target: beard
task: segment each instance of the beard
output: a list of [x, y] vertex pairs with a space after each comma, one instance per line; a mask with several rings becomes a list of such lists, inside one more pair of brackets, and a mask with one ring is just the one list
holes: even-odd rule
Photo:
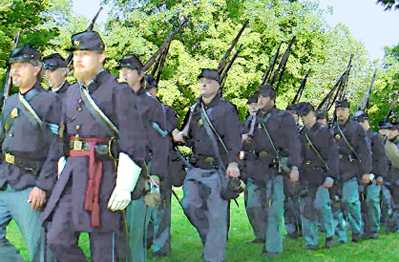
[[97, 67], [87, 68], [80, 66], [78, 66], [74, 68], [74, 75], [77, 80], [81, 82], [85, 83], [89, 81], [94, 78], [98, 71]]

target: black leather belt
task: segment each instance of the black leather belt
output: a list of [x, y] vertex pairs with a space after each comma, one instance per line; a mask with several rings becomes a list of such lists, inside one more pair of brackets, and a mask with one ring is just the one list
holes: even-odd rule
[[26, 174], [30, 175], [37, 176], [39, 172], [44, 161], [45, 160], [34, 160], [18, 157], [10, 153], [5, 153], [3, 156], [3, 161], [8, 164], [17, 166], [19, 168], [23, 170]]
[[193, 166], [198, 168], [205, 169], [217, 169], [218, 167], [218, 163], [217, 159], [211, 156], [193, 156], [190, 161]]
[[[113, 148], [116, 146], [112, 143], [111, 139], [110, 142], [106, 143], [97, 143], [95, 146], [95, 150], [96, 156], [100, 159], [104, 159], [108, 160], [110, 159], [114, 159], [115, 153], [116, 148]], [[69, 143], [69, 150], [78, 151], [90, 151], [90, 145], [88, 142], [80, 140], [70, 140]]]

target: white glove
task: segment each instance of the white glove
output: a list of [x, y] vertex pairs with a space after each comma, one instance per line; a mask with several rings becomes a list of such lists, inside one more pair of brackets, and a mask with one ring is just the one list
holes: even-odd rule
[[59, 178], [59, 176], [60, 176], [62, 172], [65, 167], [67, 161], [65, 156], [61, 157], [58, 161], [57, 166], [57, 178]]
[[121, 152], [119, 155], [119, 163], [117, 168], [117, 172], [116, 185], [111, 195], [110, 199], [108, 203], [108, 208], [112, 211], [116, 211], [125, 209], [129, 204], [131, 200], [131, 193], [134, 189], [136, 185], [139, 178], [141, 172], [141, 168], [126, 154]]

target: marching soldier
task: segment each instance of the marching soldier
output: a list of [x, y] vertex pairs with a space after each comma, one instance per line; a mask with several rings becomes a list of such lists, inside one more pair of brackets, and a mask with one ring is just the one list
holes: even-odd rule
[[299, 173], [298, 169], [302, 163], [300, 150], [301, 150], [296, 124], [294, 119], [288, 112], [279, 110], [275, 108], [275, 104], [276, 92], [267, 84], [260, 87], [258, 101], [259, 110], [257, 116], [256, 126], [253, 137], [256, 157], [260, 162], [266, 184], [264, 189], [266, 197], [266, 232], [265, 239], [264, 254], [268, 256], [273, 256], [277, 255], [283, 251], [283, 241], [281, 233], [281, 229], [284, 225], [284, 185], [283, 176], [288, 175], [290, 182], [295, 184], [299, 179]]
[[71, 85], [66, 81], [66, 79], [68, 72], [67, 64], [63, 57], [59, 53], [55, 53], [50, 55], [43, 58], [43, 67], [45, 71], [45, 77], [48, 83], [51, 90], [59, 95], [63, 99], [66, 93], [67, 88]]
[[380, 135], [372, 130], [369, 123], [367, 114], [363, 111], [359, 111], [354, 114], [354, 120], [360, 123], [366, 133], [371, 147], [372, 157], [372, 173], [373, 177], [369, 180], [362, 181], [361, 192], [360, 191], [362, 203], [365, 209], [364, 219], [365, 223], [365, 233], [367, 237], [375, 239], [378, 235], [380, 229], [381, 209], [380, 204], [381, 186], [384, 183], [383, 178], [388, 172], [388, 163], [385, 152], [383, 141]]
[[[285, 180], [285, 192], [286, 196], [285, 207], [285, 223], [287, 230], [288, 236], [295, 239], [301, 235], [301, 222], [300, 207], [299, 186], [299, 182], [295, 183], [290, 182], [289, 178], [285, 177], [284, 182]], [[291, 114], [294, 119], [296, 123], [298, 132], [303, 128], [299, 122], [299, 116], [297, 110], [297, 104], [292, 104], [287, 106], [286, 111]]]
[[133, 261], [146, 261], [146, 233], [150, 217], [153, 210], [160, 202], [159, 194], [160, 190], [160, 183], [165, 183], [167, 174], [169, 145], [169, 137], [163, 135], [166, 124], [166, 118], [161, 105], [159, 101], [148, 93], [145, 88], [146, 85], [144, 76], [143, 65], [136, 55], [129, 55], [119, 61], [120, 76], [120, 80], [128, 84], [138, 106], [139, 114], [143, 122], [146, 145], [145, 151], [147, 171], [149, 174], [150, 187], [149, 191], [153, 193], [141, 197], [130, 204], [127, 209], [127, 220], [129, 231], [129, 246]]
[[[131, 194], [138, 181], [144, 157], [144, 146], [141, 141], [143, 130], [136, 106], [127, 86], [119, 84], [110, 73], [102, 67], [106, 58], [104, 52], [105, 46], [99, 34], [94, 31], [86, 31], [72, 35], [72, 47], [67, 50], [73, 53], [74, 74], [78, 82], [67, 89], [63, 103], [63, 115], [59, 134], [64, 140], [68, 148], [66, 164], [61, 173], [48, 202], [42, 220], [51, 222], [47, 236], [50, 248], [59, 262], [86, 261], [86, 257], [76, 243], [81, 232], [89, 232], [92, 262], [113, 261], [120, 255], [117, 249], [122, 227], [122, 211], [127, 207], [131, 200]], [[119, 159], [116, 167], [115, 158]]]
[[[171, 169], [171, 164], [173, 154], [173, 145], [170, 141], [169, 146], [169, 153], [167, 173], [160, 184], [161, 202], [159, 206], [153, 209], [147, 235], [147, 246], [151, 245], [153, 256], [157, 257], [168, 256], [171, 250], [170, 242], [171, 228], [171, 197], [173, 178], [172, 178], [174, 170]], [[159, 130], [159, 134], [163, 137], [169, 139], [173, 130], [177, 128], [177, 121], [176, 112], [170, 107], [164, 104], [163, 105], [160, 101], [166, 122], [165, 130]], [[154, 78], [148, 74], [145, 78], [147, 92], [155, 98], [158, 98], [157, 84]]]
[[248, 107], [250, 115], [249, 115], [244, 124], [242, 138], [242, 146], [240, 154], [240, 159], [244, 165], [243, 172], [246, 184], [244, 193], [245, 207], [248, 218], [255, 236], [255, 239], [250, 242], [254, 243], [265, 243], [266, 225], [266, 194], [264, 189], [266, 186], [266, 180], [258, 160], [255, 154], [255, 147], [253, 139], [252, 140], [254, 134], [256, 121], [256, 116], [258, 109], [257, 102], [258, 98], [257, 94], [252, 96], [248, 100]]
[[[54, 151], [57, 151], [58, 145], [57, 135], [61, 112], [61, 104], [58, 96], [41, 88], [39, 79], [41, 68], [40, 53], [27, 45], [13, 50], [10, 57], [11, 68], [10, 73], [14, 85], [18, 87], [19, 92], [9, 97], [6, 101], [1, 117], [1, 132], [0, 130], [2, 161], [0, 168], [0, 204], [1, 210], [0, 214], [1, 228], [5, 228], [12, 219], [16, 221], [24, 238], [32, 261], [52, 261], [48, 256], [46, 259], [44, 230], [41, 226], [40, 216], [42, 209], [45, 205], [56, 180], [56, 168], [58, 158], [54, 158]], [[0, 245], [0, 255], [2, 261], [23, 261], [16, 249], [4, 238]]]
[[385, 137], [385, 149], [386, 155], [389, 161], [389, 166], [388, 173], [385, 184], [388, 192], [384, 193], [387, 195], [386, 199], [388, 202], [386, 207], [391, 208], [392, 205], [392, 212], [387, 214], [386, 221], [388, 231], [395, 232], [399, 232], [399, 124], [386, 121], [380, 127], [380, 134]]
[[342, 184], [342, 196], [341, 203], [343, 211], [352, 231], [352, 242], [358, 242], [363, 234], [363, 224], [361, 214], [361, 208], [359, 194], [359, 186], [358, 181], [369, 181], [372, 165], [371, 160], [371, 150], [364, 130], [358, 123], [350, 119], [349, 102], [345, 99], [335, 103], [335, 112], [337, 120], [333, 126], [334, 137], [338, 146], [340, 162], [339, 163], [339, 177]]
[[240, 173], [237, 161], [240, 148], [240, 124], [237, 111], [234, 106], [221, 97], [220, 84], [220, 76], [217, 70], [211, 69], [202, 69], [202, 73], [198, 76], [200, 96], [196, 103], [190, 108], [182, 131], [174, 130], [173, 135], [174, 141], [182, 143], [186, 141], [193, 151], [191, 160], [192, 166], [188, 171], [183, 187], [184, 192], [183, 205], [185, 213], [198, 232], [203, 243], [203, 260], [207, 262], [223, 262], [227, 238], [228, 203], [230, 191], [230, 182], [239, 177]]
[[317, 113], [316, 111], [317, 122], [321, 124], [322, 126], [327, 127], [329, 126], [328, 114], [327, 112], [319, 111]]
[[304, 126], [300, 133], [300, 137], [302, 144], [302, 149], [304, 161], [301, 173], [301, 209], [302, 231], [307, 249], [317, 249], [319, 244], [318, 233], [318, 225], [319, 223], [326, 235], [325, 247], [330, 248], [333, 244], [334, 231], [333, 216], [329, 191], [332, 187], [338, 176], [338, 150], [333, 137], [329, 129], [317, 122], [317, 117], [314, 109], [312, 105], [308, 103], [300, 103], [298, 106], [298, 112], [302, 119]]

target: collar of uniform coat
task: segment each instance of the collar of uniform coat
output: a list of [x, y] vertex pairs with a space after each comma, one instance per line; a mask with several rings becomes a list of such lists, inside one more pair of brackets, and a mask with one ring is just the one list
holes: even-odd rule
[[105, 69], [101, 69], [97, 74], [93, 79], [94, 80], [91, 80], [87, 86], [87, 88], [90, 94], [91, 94], [108, 78], [109, 74]]
[[277, 111], [278, 110], [274, 107], [268, 109], [267, 110], [263, 109], [258, 110], [257, 114], [261, 117], [265, 117], [266, 116], [270, 113], [272, 114], [273, 113]]
[[41, 90], [40, 83], [38, 80], [30, 90], [23, 94], [22, 94], [27, 101], [29, 101], [33, 99], [33, 97], [35, 97]]
[[[209, 104], [205, 104], [204, 102], [204, 105], [205, 109], [215, 106], [220, 101], [222, 96], [220, 95], [222, 94], [217, 94], [212, 100]], [[203, 103], [202, 98], [201, 96], [200, 99], [199, 99], [201, 103]]]

